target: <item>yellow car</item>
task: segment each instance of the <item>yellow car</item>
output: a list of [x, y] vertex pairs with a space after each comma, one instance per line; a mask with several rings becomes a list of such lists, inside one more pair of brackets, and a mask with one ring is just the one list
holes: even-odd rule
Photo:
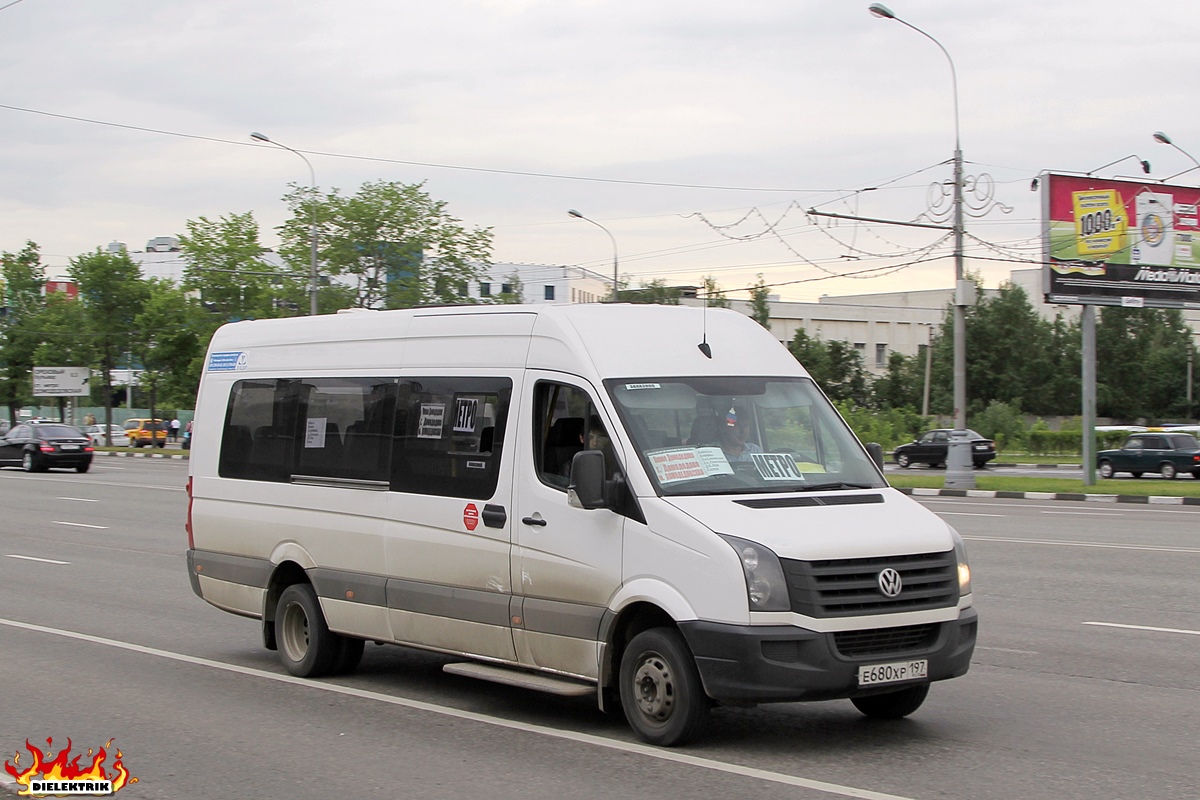
[[129, 446], [135, 447], [152, 446], [165, 447], [167, 439], [167, 425], [162, 419], [129, 419], [124, 424], [124, 430], [129, 442]]

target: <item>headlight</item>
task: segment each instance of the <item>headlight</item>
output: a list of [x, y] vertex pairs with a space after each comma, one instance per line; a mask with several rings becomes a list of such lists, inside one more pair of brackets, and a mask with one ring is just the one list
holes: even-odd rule
[[971, 593], [971, 573], [966, 553], [965, 545], [961, 536], [951, 528], [957, 565], [957, 570], [960, 592], [960, 596], [964, 596]]
[[732, 536], [720, 535], [737, 553], [744, 572], [750, 611], [790, 611], [790, 602], [786, 580], [779, 560], [775, 553], [762, 545]]

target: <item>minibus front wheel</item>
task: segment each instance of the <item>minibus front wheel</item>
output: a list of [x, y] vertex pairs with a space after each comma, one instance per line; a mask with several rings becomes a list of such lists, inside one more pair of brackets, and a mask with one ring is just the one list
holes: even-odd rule
[[287, 587], [281, 594], [275, 615], [276, 639], [282, 663], [291, 674], [300, 677], [319, 677], [329, 674], [342, 664], [343, 638], [329, 630], [313, 587], [306, 583], [298, 583]]
[[673, 628], [654, 628], [641, 632], [628, 643], [621, 660], [619, 686], [622, 708], [631, 727], [637, 736], [647, 743], [667, 747], [684, 744], [699, 734], [707, 720], [710, 702], [704, 691], [694, 660], [681, 634]]

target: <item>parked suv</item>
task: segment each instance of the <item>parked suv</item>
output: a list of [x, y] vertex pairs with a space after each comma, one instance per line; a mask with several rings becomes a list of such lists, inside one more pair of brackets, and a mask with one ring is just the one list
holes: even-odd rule
[[1140, 478], [1145, 472], [1158, 473], [1165, 479], [1174, 479], [1179, 472], [1191, 473], [1194, 478], [1200, 479], [1200, 444], [1195, 437], [1186, 433], [1149, 432], [1132, 434], [1119, 449], [1100, 451], [1097, 455], [1097, 468], [1101, 478], [1112, 478], [1118, 472], [1128, 472], [1135, 478]]
[[167, 440], [167, 430], [166, 423], [160, 419], [144, 419], [137, 418], [127, 420], [124, 424], [124, 429], [129, 441], [129, 446], [140, 447], [153, 445], [164, 448]]

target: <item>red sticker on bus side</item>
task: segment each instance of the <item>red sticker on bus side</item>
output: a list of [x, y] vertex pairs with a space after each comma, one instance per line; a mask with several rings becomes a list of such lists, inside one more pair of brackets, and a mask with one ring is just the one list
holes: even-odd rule
[[468, 531], [472, 531], [476, 529], [479, 521], [479, 513], [477, 507], [472, 503], [468, 503], [464, 510], [463, 519], [464, 525]]

